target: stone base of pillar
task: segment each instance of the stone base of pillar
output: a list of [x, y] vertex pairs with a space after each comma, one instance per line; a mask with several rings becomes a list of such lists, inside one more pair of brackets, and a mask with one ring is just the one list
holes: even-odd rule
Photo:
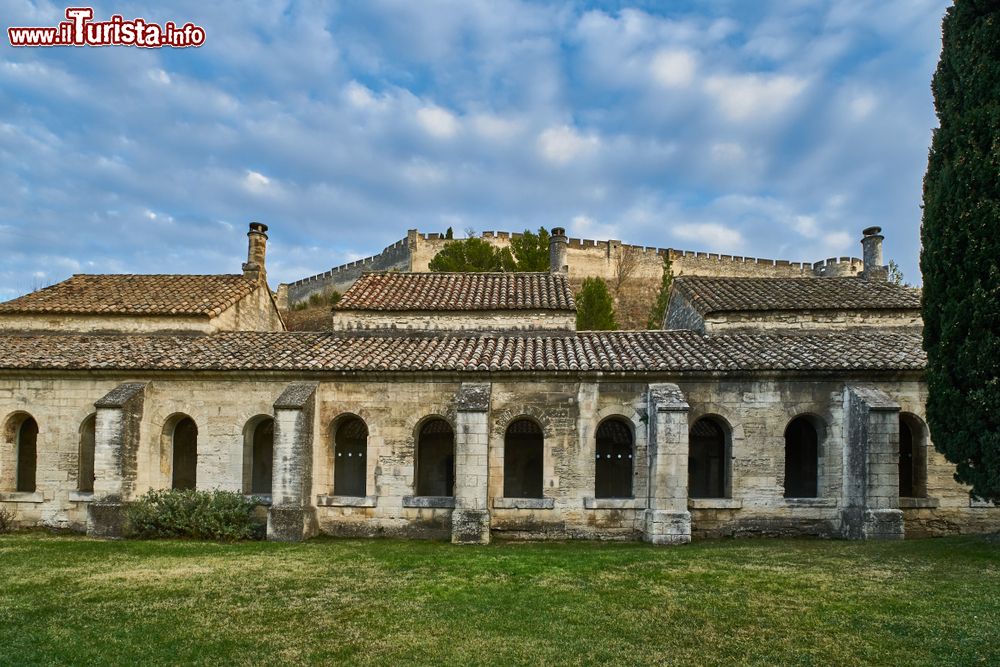
[[490, 512], [483, 510], [455, 509], [452, 514], [452, 544], [489, 544], [491, 539], [490, 524]]
[[292, 542], [301, 541], [313, 536], [316, 532], [316, 524], [315, 509], [311, 507], [291, 506], [273, 506], [268, 510], [267, 525], [267, 539], [271, 541], [279, 541]]
[[87, 536], [111, 539], [120, 539], [124, 537], [126, 519], [125, 514], [125, 504], [117, 500], [103, 500], [90, 502], [87, 509]]
[[643, 540], [655, 544], [682, 544], [691, 542], [691, 514], [685, 510], [681, 512], [658, 510], [645, 510], [643, 524]]
[[904, 539], [904, 521], [902, 511], [897, 509], [884, 509], [882, 510], [867, 510], [864, 514], [863, 535], [864, 539]]

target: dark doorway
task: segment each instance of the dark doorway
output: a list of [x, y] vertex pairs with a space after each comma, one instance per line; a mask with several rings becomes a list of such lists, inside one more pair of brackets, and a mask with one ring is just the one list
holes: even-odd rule
[[689, 498], [723, 498], [727, 496], [726, 483], [726, 433], [720, 424], [711, 418], [701, 418], [692, 427], [689, 437], [689, 458], [688, 462]]
[[511, 423], [506, 430], [504, 444], [504, 497], [515, 498], [543, 498], [543, 473], [544, 437], [541, 428], [533, 421], [526, 419], [520, 419]]
[[807, 417], [797, 417], [789, 423], [785, 431], [785, 498], [813, 498], [818, 496], [818, 436], [816, 428]]
[[916, 495], [914, 491], [914, 444], [912, 431], [904, 419], [900, 419], [899, 426], [899, 496], [904, 497], [912, 497]]
[[367, 464], [367, 445], [368, 431], [365, 422], [356, 416], [342, 418], [336, 427], [334, 451], [334, 494], [342, 496], [362, 497], [366, 495]]
[[80, 439], [78, 457], [78, 482], [77, 487], [79, 492], [93, 492], [94, 488], [95, 474], [96, 417], [91, 414], [83, 423], [80, 430]]
[[420, 428], [417, 446], [416, 477], [416, 495], [421, 496], [454, 496], [454, 433], [448, 422], [437, 417], [424, 423]]
[[38, 425], [34, 418], [28, 417], [23, 421], [18, 430], [17, 441], [17, 465], [16, 492], [36, 492], [37, 445]]
[[174, 427], [172, 438], [172, 454], [173, 468], [172, 489], [195, 489], [197, 482], [197, 440], [198, 430], [194, 421], [187, 416], [179, 420]]
[[604, 421], [599, 425], [596, 434], [595, 491], [595, 498], [631, 498], [633, 494], [633, 460], [634, 454], [632, 430], [623, 420], [611, 418]]
[[270, 495], [272, 490], [273, 455], [274, 431], [274, 420], [269, 418], [259, 422], [254, 429], [252, 444], [251, 473], [251, 494]]

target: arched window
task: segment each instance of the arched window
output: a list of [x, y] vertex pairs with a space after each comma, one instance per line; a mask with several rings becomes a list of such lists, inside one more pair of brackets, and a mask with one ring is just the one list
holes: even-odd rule
[[519, 419], [512, 422], [506, 430], [504, 442], [504, 497], [515, 498], [543, 498], [543, 474], [544, 440], [542, 429], [534, 422], [528, 419]]
[[355, 416], [345, 416], [336, 423], [334, 438], [334, 494], [340, 496], [362, 497], [366, 495], [367, 465], [367, 448], [368, 430], [364, 421]]
[[788, 498], [812, 498], [818, 496], [818, 451], [819, 439], [817, 428], [807, 416], [798, 416], [789, 423], [785, 431], [785, 489], [784, 496]]
[[454, 433], [448, 422], [440, 418], [434, 418], [425, 422], [419, 430], [416, 461], [416, 496], [453, 496], [455, 475], [454, 470]]
[[709, 417], [703, 417], [696, 421], [689, 434], [688, 487], [689, 498], [727, 498], [727, 435], [722, 425], [716, 420]]
[[195, 489], [197, 484], [197, 442], [198, 430], [194, 421], [190, 417], [182, 416], [175, 424], [172, 430], [171, 442], [172, 446], [172, 489]]
[[77, 489], [81, 492], [94, 492], [95, 472], [96, 415], [92, 414], [83, 421], [80, 428], [80, 436], [78, 454], [78, 470]]
[[913, 414], [901, 413], [899, 423], [899, 497], [926, 497], [927, 492], [926, 467], [926, 446], [923, 423]]
[[634, 455], [632, 430], [626, 421], [616, 418], [609, 418], [599, 424], [596, 434], [595, 488], [595, 498], [631, 498], [633, 494], [633, 461]]
[[16, 492], [34, 492], [36, 488], [37, 446], [38, 424], [30, 415], [23, 420], [18, 429], [16, 441], [17, 460], [16, 475]]
[[274, 426], [273, 418], [266, 416], [259, 416], [250, 420], [244, 430], [244, 481], [243, 485], [244, 493], [255, 495], [270, 495], [272, 488]]

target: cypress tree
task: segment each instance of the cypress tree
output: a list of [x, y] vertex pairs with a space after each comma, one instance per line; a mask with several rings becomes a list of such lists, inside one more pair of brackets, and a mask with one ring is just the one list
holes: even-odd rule
[[597, 276], [584, 279], [581, 289], [576, 298], [577, 312], [577, 329], [583, 331], [614, 330], [618, 328], [615, 316], [612, 297], [605, 281]]
[[924, 347], [928, 357], [927, 377], [928, 388], [927, 417], [935, 447], [956, 466], [955, 479], [972, 487], [972, 495], [1000, 503], [1000, 2], [996, 0], [957, 0], [946, 12], [943, 24], [943, 49], [932, 87], [940, 127], [934, 132], [924, 184], [921, 265], [923, 280]]

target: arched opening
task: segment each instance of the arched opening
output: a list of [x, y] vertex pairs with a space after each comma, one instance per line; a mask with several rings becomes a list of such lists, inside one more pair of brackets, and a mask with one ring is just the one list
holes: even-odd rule
[[172, 489], [195, 489], [197, 484], [197, 442], [198, 430], [194, 421], [190, 417], [182, 416], [174, 425], [171, 438], [172, 450]]
[[455, 475], [454, 470], [454, 433], [449, 423], [442, 418], [433, 418], [426, 421], [419, 429], [416, 462], [416, 496], [453, 496]]
[[634, 448], [632, 428], [625, 420], [618, 418], [609, 418], [601, 422], [596, 431], [595, 498], [633, 498], [633, 470]]
[[366, 495], [367, 465], [367, 451], [368, 429], [364, 421], [357, 416], [350, 415], [340, 418], [335, 426], [334, 437], [334, 494], [340, 496], [362, 497]]
[[504, 497], [515, 498], [543, 498], [543, 476], [544, 438], [542, 430], [534, 421], [527, 419], [518, 419], [509, 424], [505, 434], [504, 445]]
[[36, 492], [37, 451], [37, 436], [39, 431], [37, 423], [30, 415], [22, 421], [17, 430], [16, 443], [17, 460], [16, 471], [16, 483], [15, 490], [19, 492]]
[[816, 426], [808, 416], [798, 416], [789, 423], [785, 431], [785, 456], [784, 497], [789, 498], [811, 498], [818, 497], [818, 470], [819, 436]]
[[926, 472], [927, 468], [925, 431], [923, 423], [914, 415], [901, 412], [899, 422], [899, 497], [927, 497], [927, 485]]
[[81, 423], [78, 453], [78, 470], [77, 489], [81, 492], [94, 492], [95, 469], [96, 421], [96, 414], [91, 414]]
[[690, 498], [727, 498], [727, 432], [718, 420], [708, 417], [702, 417], [695, 422], [689, 434], [688, 482], [688, 493]]
[[253, 495], [267, 496], [271, 494], [271, 474], [274, 463], [274, 420], [270, 417], [264, 417], [257, 420], [250, 430], [250, 443], [249, 488], [243, 489]]

